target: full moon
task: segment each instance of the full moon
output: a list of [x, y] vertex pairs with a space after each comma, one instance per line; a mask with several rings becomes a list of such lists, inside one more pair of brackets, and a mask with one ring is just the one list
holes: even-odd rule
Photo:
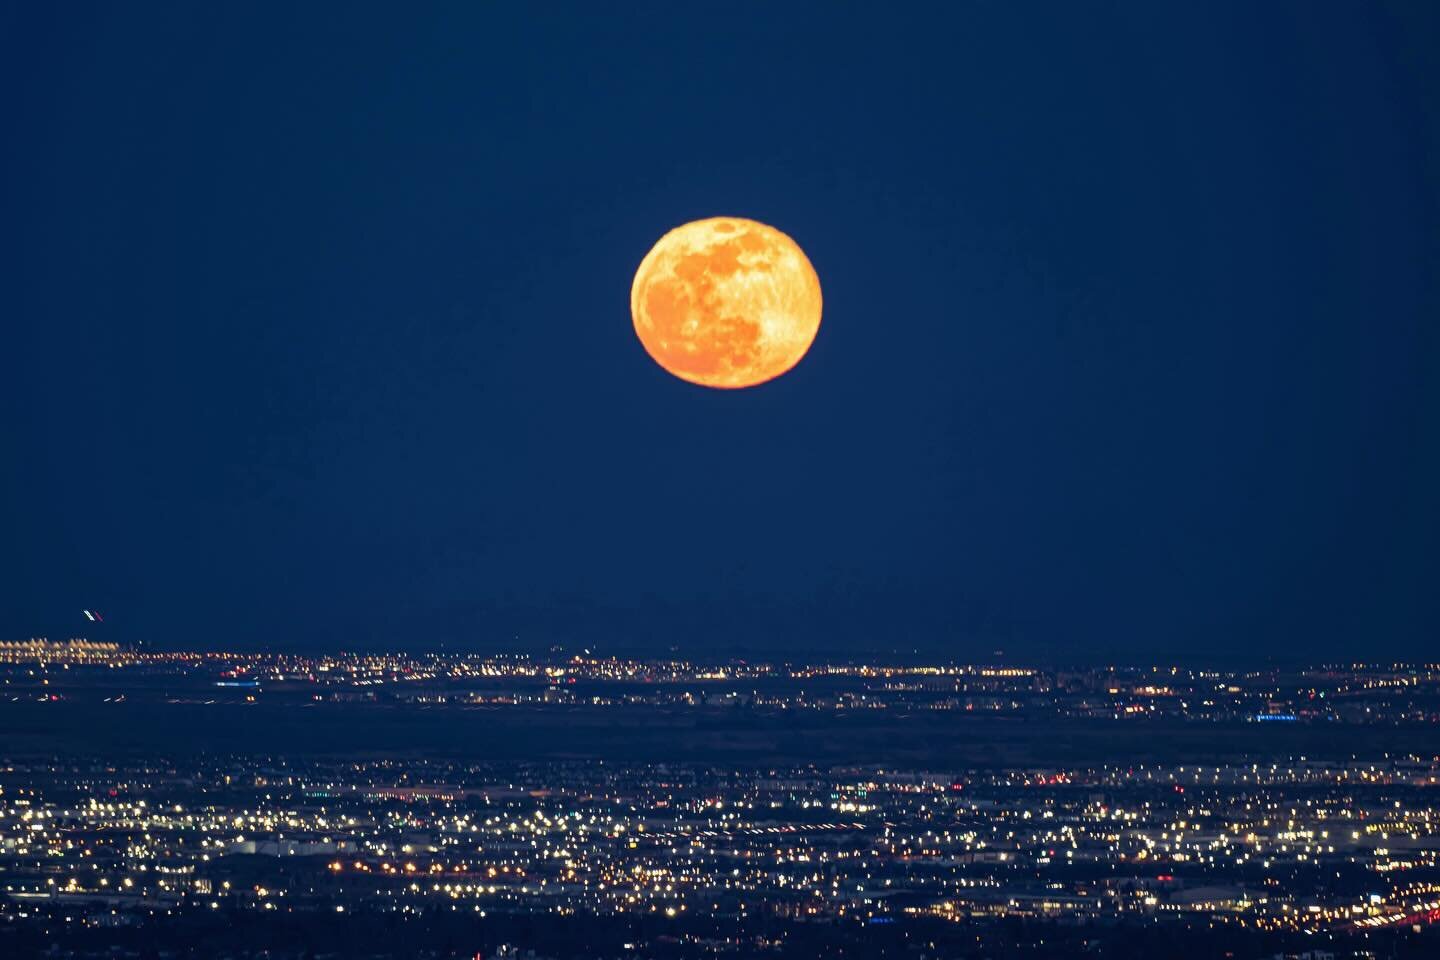
[[666, 233], [642, 260], [631, 287], [633, 327], [647, 352], [663, 369], [688, 382], [715, 388], [743, 388], [766, 382], [792, 369], [808, 351], [818, 331], [822, 302], [819, 280], [804, 252], [789, 236], [768, 225], [737, 217], [719, 217], [689, 222]]

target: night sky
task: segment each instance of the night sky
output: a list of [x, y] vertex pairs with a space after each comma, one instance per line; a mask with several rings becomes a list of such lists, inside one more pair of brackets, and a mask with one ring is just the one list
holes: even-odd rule
[[[573, 648], [766, 654], [911, 648], [957, 657], [1171, 658], [1432, 655], [1440, 625], [1440, 3], [1205, 3], [740, 4], [384, 4], [12, 4], [0, 16], [2, 282], [0, 286], [0, 639], [85, 635], [178, 648]], [[811, 353], [788, 375], [751, 391], [713, 391], [680, 382], [652, 363], [632, 332], [628, 297], [635, 266], [669, 227], [719, 214], [773, 223], [803, 245], [824, 285], [825, 317]]]

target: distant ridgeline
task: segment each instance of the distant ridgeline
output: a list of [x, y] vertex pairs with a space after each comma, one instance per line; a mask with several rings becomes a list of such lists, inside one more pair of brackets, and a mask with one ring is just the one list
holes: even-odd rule
[[127, 651], [115, 642], [98, 642], [76, 637], [62, 642], [51, 641], [45, 638], [32, 638], [25, 641], [0, 641], [0, 663], [56, 662], [61, 663], [110, 663], [122, 658]]

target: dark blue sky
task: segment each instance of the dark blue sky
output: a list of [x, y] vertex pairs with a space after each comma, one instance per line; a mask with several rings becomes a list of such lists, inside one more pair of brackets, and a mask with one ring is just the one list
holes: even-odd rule
[[[510, 646], [516, 643], [768, 651], [921, 647], [965, 657], [997, 649], [1065, 657], [1431, 653], [1440, 623], [1440, 337], [1440, 4], [1207, 3], [869, 4], [638, 5], [11, 5], [0, 17], [4, 93], [0, 638], [85, 633], [81, 607], [106, 611], [106, 635], [172, 646]], [[680, 221], [718, 214], [753, 216], [795, 236], [820, 273], [827, 308], [815, 348], [788, 376], [749, 392], [706, 391], [669, 377], [649, 360], [631, 330], [627, 299], [634, 268], [655, 239]]]

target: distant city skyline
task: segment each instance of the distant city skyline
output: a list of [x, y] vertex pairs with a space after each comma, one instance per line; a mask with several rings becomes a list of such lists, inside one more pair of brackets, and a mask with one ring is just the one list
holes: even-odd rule
[[27, 957], [62, 948], [98, 960], [134, 943], [171, 951], [221, 928], [233, 956], [298, 960], [326, 949], [383, 956], [525, 956], [527, 960], [742, 957], [753, 943], [783, 957], [1008, 958], [1273, 956], [1429, 958], [1440, 930], [1440, 755], [1440, 663], [1233, 670], [1157, 666], [1050, 670], [1024, 666], [815, 662], [788, 665], [573, 655], [182, 653], [31, 641], [0, 645], [0, 884], [0, 952]]

